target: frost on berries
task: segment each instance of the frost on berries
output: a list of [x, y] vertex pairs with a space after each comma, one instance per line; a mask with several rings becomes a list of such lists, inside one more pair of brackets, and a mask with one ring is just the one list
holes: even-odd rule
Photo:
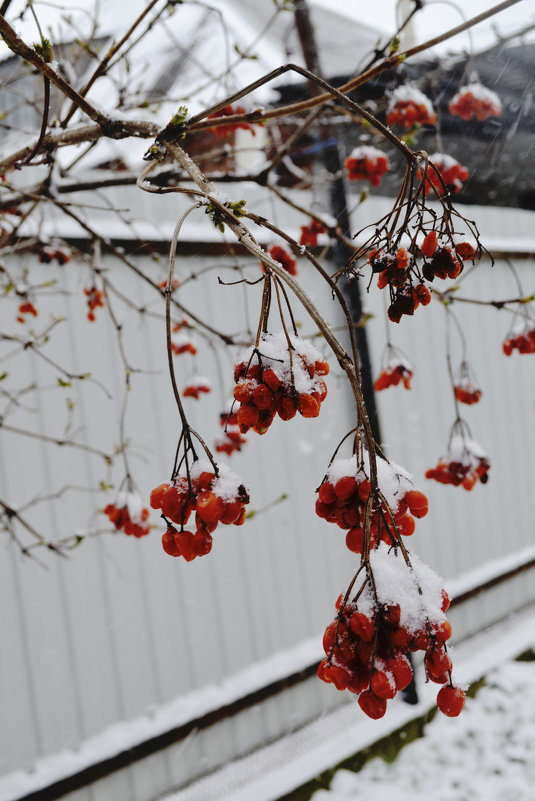
[[198, 400], [202, 393], [203, 395], [211, 392], [211, 384], [209, 379], [205, 376], [195, 375], [188, 382], [182, 393], [183, 397], [190, 397]]
[[277, 414], [284, 421], [290, 420], [299, 412], [303, 417], [310, 418], [319, 416], [321, 405], [328, 393], [323, 377], [329, 373], [329, 366], [320, 353], [310, 342], [295, 336], [281, 332], [277, 334], [263, 333], [257, 347], [245, 352], [235, 367], [234, 374], [235, 381], [234, 398], [240, 404], [237, 414], [237, 422], [241, 433], [246, 433], [250, 428], [260, 435], [266, 433]]
[[462, 433], [455, 433], [451, 438], [446, 452], [442, 455], [436, 467], [426, 471], [426, 478], [435, 480], [441, 483], [456, 486], [462, 485], [465, 490], [472, 490], [478, 479], [484, 485], [488, 480], [488, 472], [490, 468], [490, 463], [487, 456], [478, 443], [468, 438]]
[[[212, 535], [219, 523], [227, 525], [242, 525], [246, 515], [245, 506], [249, 501], [249, 494], [240, 477], [224, 464], [218, 464], [216, 472], [212, 463], [207, 460], [195, 460], [188, 473], [184, 467], [169, 483], [165, 483], [152, 490], [149, 503], [153, 509], [161, 509], [162, 516], [167, 524], [167, 529], [162, 538], [162, 547], [167, 554], [176, 557], [183, 556], [186, 561], [191, 561], [197, 557], [208, 554], [212, 547]], [[183, 528], [194, 514], [194, 531]]]
[[138, 493], [130, 491], [120, 491], [113, 504], [108, 504], [104, 510], [110, 521], [118, 531], [123, 530], [127, 535], [131, 535], [138, 538], [148, 534], [151, 527], [147, 522], [149, 515], [148, 509], [143, 507], [142, 500]]
[[352, 181], [359, 180], [367, 180], [371, 185], [375, 187], [379, 186], [383, 176], [390, 166], [388, 157], [382, 151], [372, 146], [362, 145], [355, 148], [344, 161], [348, 174], [348, 179]]
[[415, 87], [407, 84], [397, 87], [391, 94], [387, 108], [386, 119], [387, 125], [391, 125], [396, 124], [402, 127], [409, 129], [416, 125], [435, 125], [437, 118], [431, 102], [427, 96]]
[[450, 102], [448, 107], [451, 114], [455, 115], [465, 120], [470, 120], [475, 117], [478, 121], [483, 121], [493, 116], [500, 116], [503, 110], [501, 101], [498, 95], [494, 92], [478, 82], [474, 82], [461, 88], [455, 95]]
[[[365, 548], [364, 533], [365, 507], [371, 491], [369, 461], [368, 455], [365, 451], [358, 462], [356, 456], [345, 459], [335, 459], [331, 464], [319, 489], [316, 504], [316, 514], [321, 518], [336, 524], [346, 532], [346, 546], [353, 552], [362, 553]], [[382, 459], [377, 459], [377, 470], [379, 497], [372, 502], [369, 547], [374, 548], [381, 540], [391, 546], [399, 539], [398, 535], [409, 536], [415, 532], [415, 518], [424, 517], [428, 511], [428, 499], [415, 485], [409, 473], [400, 466]], [[394, 526], [388, 512], [387, 505], [393, 516], [395, 522]]]
[[380, 543], [370, 551], [368, 562], [363, 563], [363, 580], [356, 588], [353, 598], [339, 597], [337, 604], [338, 615], [325, 631], [323, 642], [325, 656], [318, 669], [318, 676], [327, 683], [333, 683], [338, 690], [347, 689], [358, 697], [359, 706], [370, 718], [379, 719], [385, 714], [388, 701], [409, 684], [413, 677], [408, 652], [424, 651], [424, 664], [428, 680], [444, 685], [438, 693], [439, 707], [445, 714], [458, 714], [463, 706], [453, 699], [458, 697], [458, 689], [452, 696], [451, 661], [445, 645], [451, 634], [451, 627], [444, 614], [449, 605], [449, 599], [438, 576], [415, 555], [408, 561], [398, 547], [391, 547], [386, 543]]

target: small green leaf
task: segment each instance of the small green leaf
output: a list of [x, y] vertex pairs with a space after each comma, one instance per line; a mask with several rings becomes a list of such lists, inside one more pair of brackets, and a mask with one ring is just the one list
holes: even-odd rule
[[60, 377], [58, 377], [57, 380], [58, 385], [63, 388], [71, 387], [72, 383], [68, 381], [66, 381]]

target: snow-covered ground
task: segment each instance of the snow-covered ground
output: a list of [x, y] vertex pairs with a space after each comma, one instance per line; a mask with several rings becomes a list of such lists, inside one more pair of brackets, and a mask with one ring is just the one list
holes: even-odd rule
[[508, 661], [486, 676], [486, 683], [474, 699], [467, 699], [466, 706], [459, 718], [451, 720], [439, 714], [427, 725], [424, 736], [403, 748], [394, 762], [388, 764], [381, 758], [372, 759], [358, 774], [343, 769], [336, 773], [328, 790], [316, 791], [311, 801], [391, 801], [432, 801], [533, 801], [535, 797], [535, 662]]

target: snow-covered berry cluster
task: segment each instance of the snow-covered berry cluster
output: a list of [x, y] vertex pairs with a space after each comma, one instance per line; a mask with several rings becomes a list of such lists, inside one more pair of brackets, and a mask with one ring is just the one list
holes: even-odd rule
[[[365, 451], [360, 461], [354, 456], [347, 459], [335, 459], [331, 464], [319, 489], [315, 509], [318, 516], [346, 530], [346, 544], [349, 550], [358, 553], [363, 551], [364, 525], [366, 504], [371, 491], [368, 455]], [[409, 536], [415, 532], [415, 518], [424, 517], [428, 511], [428, 498], [415, 486], [409, 473], [399, 466], [381, 459], [377, 459], [378, 490], [384, 500], [379, 498], [373, 501], [370, 534], [370, 548], [375, 547], [380, 540], [390, 545], [396, 541], [396, 533], [385, 504], [387, 504], [394, 517], [396, 528], [400, 535]]]
[[71, 258], [70, 252], [64, 248], [61, 248], [53, 246], [43, 246], [38, 253], [38, 258], [40, 263], [48, 264], [55, 261], [61, 266], [69, 262]]
[[395, 252], [390, 252], [385, 248], [372, 250], [369, 255], [369, 262], [374, 273], [379, 273], [377, 285], [381, 288], [390, 287], [391, 303], [387, 311], [389, 319], [393, 322], [399, 322], [403, 315], [412, 315], [419, 305], [426, 306], [431, 302], [431, 293], [417, 272], [414, 256], [403, 247], [399, 247]]
[[382, 391], [392, 386], [398, 386], [401, 382], [406, 389], [411, 389], [411, 379], [413, 375], [412, 365], [400, 356], [396, 355], [390, 359], [374, 383], [374, 389], [377, 391]]
[[181, 355], [185, 353], [189, 353], [193, 355], [197, 354], [197, 348], [189, 334], [184, 331], [180, 331], [177, 333], [173, 332], [171, 336], [171, 349], [174, 355]]
[[[449, 599], [438, 576], [415, 556], [408, 565], [400, 550], [381, 543], [370, 554], [366, 575], [353, 600], [345, 601], [341, 595], [336, 605], [338, 615], [325, 631], [323, 642], [326, 658], [322, 660], [318, 669], [319, 678], [341, 690], [347, 689], [358, 696], [359, 707], [371, 718], [378, 719], [385, 714], [388, 701], [409, 684], [413, 676], [407, 652], [423, 651], [426, 674], [430, 680], [444, 685], [437, 697], [439, 708], [447, 715], [457, 715], [461, 711], [465, 694], [451, 683], [452, 664], [444, 645], [451, 635], [451, 627], [444, 614], [449, 605]], [[451, 689], [460, 700], [454, 705]], [[452, 688], [445, 694], [444, 688]]]
[[387, 125], [397, 124], [402, 127], [409, 129], [416, 125], [435, 125], [437, 118], [431, 102], [427, 96], [414, 86], [406, 84], [398, 87], [391, 93], [387, 108], [386, 117]]
[[[448, 192], [456, 194], [462, 189], [464, 184], [469, 179], [469, 171], [454, 158], [450, 155], [436, 152], [429, 156], [429, 160], [436, 169], [440, 175], [429, 165], [427, 169], [424, 185], [424, 191], [426, 195], [430, 192], [432, 187], [440, 197]], [[419, 173], [420, 179], [423, 175]]]
[[483, 121], [493, 116], [500, 116], [503, 110], [501, 101], [498, 95], [494, 92], [478, 82], [474, 82], [461, 88], [455, 95], [450, 102], [448, 107], [451, 114], [458, 116], [464, 120], [469, 120], [475, 117], [479, 121]]
[[263, 333], [257, 347], [245, 353], [235, 367], [234, 374], [235, 385], [233, 394], [236, 401], [240, 404], [237, 414], [237, 423], [242, 434], [252, 429], [259, 434], [265, 434], [277, 414], [284, 421], [292, 419], [298, 411], [305, 418], [317, 417], [328, 390], [322, 377], [329, 373], [329, 366], [317, 349], [309, 341], [281, 332], [277, 334]]
[[435, 480], [441, 483], [456, 486], [462, 485], [465, 490], [472, 490], [478, 479], [483, 484], [487, 483], [490, 464], [487, 456], [478, 443], [465, 437], [461, 434], [455, 434], [451, 439], [446, 451], [441, 457], [436, 467], [426, 471], [426, 478]]
[[372, 146], [362, 145], [355, 148], [344, 161], [348, 174], [348, 179], [353, 181], [358, 180], [365, 180], [375, 187], [379, 186], [383, 176], [390, 166], [388, 157], [382, 151]]
[[[242, 525], [246, 515], [245, 507], [249, 500], [248, 491], [238, 475], [225, 465], [218, 465], [217, 472], [208, 460], [197, 460], [191, 466], [189, 473], [182, 471], [169, 483], [162, 484], [151, 491], [150, 504], [153, 509], [160, 509], [167, 524], [167, 529], [162, 538], [162, 547], [167, 554], [175, 557], [182, 556], [188, 561], [210, 552], [212, 545], [212, 535], [219, 523], [227, 525]], [[184, 529], [192, 513], [195, 513], [195, 531], [189, 531]]]
[[120, 491], [113, 504], [111, 503], [105, 507], [104, 512], [114, 526], [116, 530], [123, 530], [126, 534], [139, 538], [148, 534], [151, 527], [147, 522], [149, 515], [148, 509], [143, 506], [141, 498], [138, 493], [130, 491]]
[[470, 405], [478, 403], [482, 396], [482, 391], [477, 385], [475, 378], [469, 365], [466, 361], [462, 361], [454, 379], [454, 393], [458, 402]]
[[504, 341], [502, 347], [505, 355], [510, 356], [515, 348], [521, 354], [530, 354], [535, 353], [535, 323], [527, 319], [521, 322], [509, 335]]
[[211, 385], [210, 381], [206, 376], [196, 375], [189, 379], [187, 384], [181, 394], [185, 397], [190, 397], [198, 400], [201, 394], [206, 394], [211, 392]]

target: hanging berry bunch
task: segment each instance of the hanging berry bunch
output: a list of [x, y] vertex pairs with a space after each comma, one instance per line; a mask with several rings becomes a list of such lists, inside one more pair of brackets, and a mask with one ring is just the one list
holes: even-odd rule
[[87, 319], [92, 322], [96, 321], [95, 309], [98, 307], [104, 307], [104, 291], [99, 289], [94, 285], [91, 286], [84, 288], [84, 293], [87, 298], [87, 303], [89, 310], [87, 314]]
[[[318, 244], [318, 235], [326, 232], [325, 226], [319, 221], [313, 218], [308, 225], [301, 226], [300, 245], [307, 247], [316, 247]], [[273, 256], [277, 261], [281, 261], [274, 256]]]
[[482, 396], [482, 391], [478, 386], [472, 370], [467, 361], [463, 360], [458, 369], [454, 378], [454, 394], [458, 402], [470, 405], [477, 404]]
[[266, 433], [277, 414], [284, 421], [292, 419], [298, 412], [304, 417], [311, 418], [319, 416], [321, 405], [328, 393], [323, 377], [329, 373], [329, 366], [314, 346], [308, 341], [283, 331], [278, 334], [263, 333], [256, 346], [244, 354], [235, 367], [234, 374], [235, 382], [234, 397], [240, 404], [237, 414], [237, 421], [241, 432], [246, 433], [250, 428], [260, 434]]
[[443, 195], [447, 192], [454, 194], [458, 194], [469, 177], [469, 171], [454, 158], [450, 155], [437, 152], [429, 156], [429, 161], [433, 167], [428, 168], [424, 184], [424, 190], [427, 195], [430, 192], [432, 187], [438, 195]]
[[26, 301], [18, 306], [18, 315], [16, 319], [20, 323], [25, 323], [27, 320], [25, 315], [31, 315], [34, 317], [38, 316], [38, 311], [32, 302]]
[[355, 148], [345, 160], [344, 164], [348, 172], [348, 179], [352, 181], [359, 180], [367, 180], [372, 186], [376, 187], [380, 185], [382, 177], [389, 168], [390, 165], [388, 157], [383, 152], [376, 148], [371, 146], [362, 145]]
[[116, 499], [113, 504], [109, 504], [105, 507], [104, 512], [117, 530], [123, 530], [125, 534], [139, 538], [148, 534], [151, 527], [147, 522], [149, 515], [148, 509], [143, 507], [141, 498], [137, 492], [132, 490], [119, 492]]
[[380, 374], [373, 384], [376, 391], [382, 391], [392, 386], [398, 386], [401, 382], [406, 389], [411, 389], [411, 379], [413, 375], [413, 369], [410, 363], [398, 350], [388, 343], [385, 350], [385, 355], [383, 358], [383, 368]]
[[521, 354], [531, 354], [535, 353], [535, 321], [526, 316], [521, 319], [505, 339], [502, 346], [504, 354], [509, 357], [515, 349]]
[[[364, 450], [359, 457], [353, 456], [348, 459], [336, 459], [332, 461], [324, 479], [318, 490], [318, 498], [316, 502], [316, 514], [321, 518], [336, 524], [346, 531], [346, 546], [355, 553], [363, 553], [366, 549], [364, 538], [366, 508], [371, 491], [369, 456]], [[380, 458], [377, 461], [377, 491], [371, 502], [371, 521], [368, 547], [372, 548], [381, 540], [390, 545], [399, 541], [399, 535], [411, 536], [415, 529], [415, 518], [423, 518], [428, 512], [428, 498], [415, 486], [410, 475], [401, 467]]]
[[[174, 557], [183, 556], [187, 562], [210, 552], [212, 545], [212, 535], [219, 523], [227, 525], [242, 525], [246, 516], [245, 505], [250, 502], [248, 492], [240, 478], [227, 466], [197, 459], [190, 466], [185, 463], [182, 469], [174, 474], [170, 483], [161, 484], [151, 492], [150, 504], [153, 509], [161, 509], [162, 516], [167, 524], [167, 529], [162, 538], [162, 546], [165, 552]], [[193, 513], [195, 530], [184, 529]]]
[[494, 92], [478, 82], [474, 82], [459, 89], [459, 90], [452, 99], [448, 106], [450, 113], [459, 117], [465, 120], [470, 120], [475, 117], [478, 121], [483, 121], [494, 116], [500, 116], [503, 110], [501, 101], [498, 95]]
[[[451, 627], [444, 614], [449, 605], [449, 599], [438, 576], [414, 555], [410, 559], [397, 547], [380, 542], [362, 562], [359, 570], [344, 597], [340, 596], [337, 603], [338, 615], [325, 631], [323, 642], [326, 658], [319, 664], [318, 677], [340, 690], [347, 689], [358, 697], [359, 706], [370, 718], [377, 719], [384, 716], [388, 701], [411, 682], [413, 675], [408, 653], [423, 651], [426, 675], [430, 680], [443, 685], [437, 699], [439, 709], [450, 716], [460, 714], [464, 699], [464, 692], [453, 685], [451, 674], [452, 664], [445, 645], [451, 634]], [[364, 576], [355, 593], [353, 588], [359, 576]], [[453, 702], [452, 692], [457, 701]]]
[[232, 402], [229, 406], [229, 411], [222, 412], [220, 415], [220, 424], [223, 429], [223, 436], [215, 440], [215, 448], [216, 452], [224, 453], [229, 456], [236, 451], [241, 451], [242, 447], [247, 441], [240, 431], [237, 418], [237, 410], [232, 412]]
[[173, 332], [171, 339], [171, 347], [174, 355], [181, 355], [185, 353], [189, 353], [194, 355], [198, 352], [196, 346], [188, 333], [181, 331], [177, 333]]
[[342, 275], [360, 277], [365, 266], [360, 260], [366, 258], [373, 274], [378, 274], [377, 286], [381, 289], [388, 287], [390, 298], [390, 305], [387, 312], [390, 321], [398, 323], [404, 315], [413, 315], [417, 307], [429, 305], [432, 294], [425, 282], [440, 278], [457, 278], [461, 273], [465, 259], [473, 261], [476, 255], [476, 249], [467, 242], [458, 242], [459, 236], [455, 228], [456, 221], [460, 220], [476, 242], [478, 255], [482, 250], [477, 227], [452, 207], [450, 197], [443, 191], [434, 193], [442, 208], [442, 216], [427, 206], [426, 182], [434, 189], [432, 182], [428, 181], [428, 176], [435, 173], [430, 160], [422, 153], [413, 161], [409, 160], [401, 189], [391, 211], [376, 224], [367, 227], [357, 232], [354, 237], [361, 237], [369, 228], [373, 228], [371, 235], [357, 248], [344, 267], [335, 274], [335, 280]]
[[195, 375], [188, 382], [182, 393], [184, 397], [190, 397], [196, 399], [196, 400], [200, 398], [201, 394], [206, 394], [211, 392], [211, 384], [209, 379], [205, 376]]
[[[256, 134], [254, 127], [245, 121], [226, 124], [225, 123], [215, 126], [212, 130], [217, 137], [226, 138], [230, 137], [236, 129], [240, 129], [249, 130], [254, 137]], [[211, 119], [236, 115], [245, 114], [245, 109], [241, 106], [232, 107], [232, 105], [228, 105], [209, 115], [207, 119]]]
[[436, 467], [426, 471], [426, 478], [435, 480], [440, 483], [461, 486], [466, 490], [472, 490], [478, 480], [485, 485], [488, 480], [488, 472], [490, 468], [490, 463], [487, 456], [478, 443], [468, 438], [465, 431], [466, 424], [461, 421], [456, 421], [453, 428], [447, 450], [441, 457]]
[[427, 96], [414, 86], [406, 84], [398, 87], [391, 93], [386, 114], [386, 122], [388, 126], [396, 124], [408, 130], [416, 125], [435, 125], [437, 117], [432, 104]]
[[273, 259], [279, 263], [289, 274], [293, 276], [297, 275], [297, 263], [295, 258], [284, 248], [278, 245], [274, 245], [269, 248], [269, 253]]
[[67, 249], [54, 246], [43, 246], [38, 253], [38, 258], [40, 263], [48, 264], [55, 261], [61, 266], [69, 262], [71, 258], [71, 254]]

